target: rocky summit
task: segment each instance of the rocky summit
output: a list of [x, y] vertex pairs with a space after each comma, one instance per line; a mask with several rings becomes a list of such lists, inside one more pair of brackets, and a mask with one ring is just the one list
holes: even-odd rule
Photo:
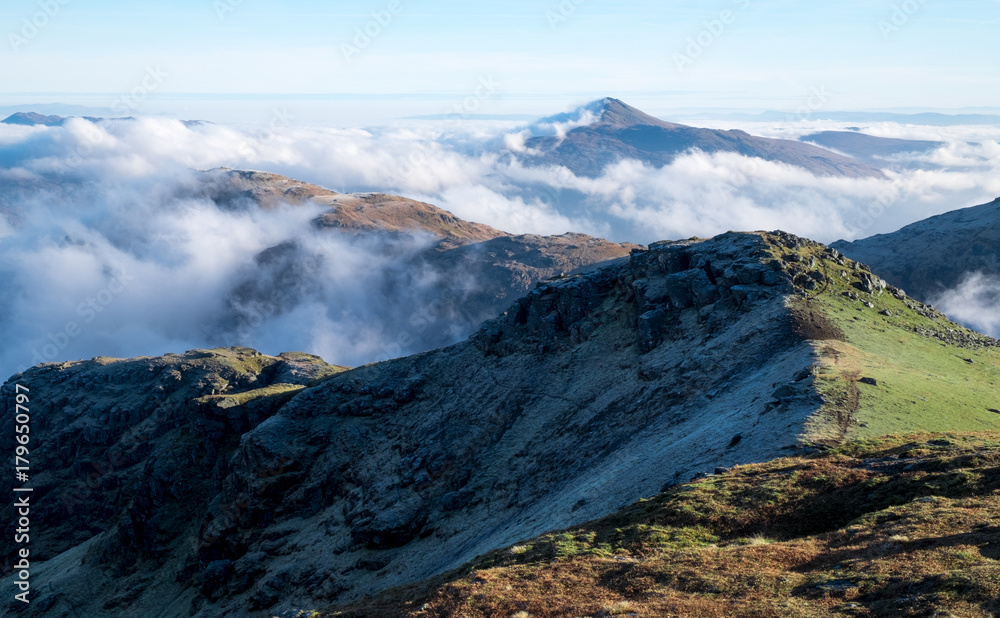
[[[1000, 429], [996, 404], [997, 342], [957, 326], [833, 249], [786, 233], [727, 233], [714, 239], [658, 243], [590, 271], [546, 280], [462, 344], [348, 371], [303, 354], [268, 357], [246, 348], [195, 351], [160, 358], [108, 359], [42, 365], [12, 377], [2, 388], [4, 423], [12, 423], [16, 385], [31, 388], [37, 475], [32, 518], [38, 522], [34, 586], [47, 591], [25, 616], [296, 616], [300, 609], [327, 609], [452, 572], [490, 551], [614, 513], [626, 505], [733, 466], [835, 448], [847, 439], [909, 430]], [[425, 614], [405, 604], [355, 615], [455, 615], [453, 609]], [[3, 538], [3, 552], [11, 556], [11, 538]]]

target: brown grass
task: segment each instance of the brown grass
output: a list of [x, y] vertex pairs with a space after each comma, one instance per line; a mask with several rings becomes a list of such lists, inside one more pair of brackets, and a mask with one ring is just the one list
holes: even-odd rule
[[526, 612], [534, 618], [628, 615], [729, 617], [758, 616], [996, 616], [1000, 609], [1000, 435], [900, 436], [870, 443], [852, 443], [826, 454], [747, 466], [676, 489], [603, 520], [520, 544], [523, 552], [497, 551], [462, 571], [419, 586], [389, 592], [376, 600], [338, 609], [332, 615], [488, 618]]

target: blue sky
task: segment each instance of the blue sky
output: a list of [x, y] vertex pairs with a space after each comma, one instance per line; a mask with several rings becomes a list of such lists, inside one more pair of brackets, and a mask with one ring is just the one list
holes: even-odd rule
[[[220, 114], [226, 98], [262, 94], [294, 100], [290, 95], [311, 94], [332, 110], [382, 118], [448, 111], [450, 103], [471, 95], [484, 77], [500, 85], [476, 111], [491, 113], [549, 113], [599, 96], [617, 96], [652, 111], [695, 108], [796, 109], [818, 90], [828, 94], [823, 104], [831, 109], [953, 109], [1000, 106], [1000, 49], [994, 42], [1000, 19], [1000, 2], [940, 0], [805, 2], [774, 0], [732, 0], [652, 2], [633, 0], [517, 0], [489, 2], [446, 0], [380, 0], [347, 3], [256, 0], [175, 0], [171, 2], [91, 0], [6, 0], [0, 10], [0, 106], [32, 101], [106, 105], [141, 85], [150, 68], [165, 76], [148, 95], [149, 111], [182, 113], [201, 99], [210, 100]], [[398, 8], [388, 23], [376, 25], [372, 14]], [[378, 33], [352, 50], [358, 28]], [[35, 32], [23, 24], [41, 13], [47, 22]]]

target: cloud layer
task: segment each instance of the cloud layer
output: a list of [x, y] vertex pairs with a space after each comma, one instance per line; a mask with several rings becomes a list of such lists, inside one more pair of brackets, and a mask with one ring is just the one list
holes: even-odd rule
[[[273, 171], [342, 191], [383, 191], [429, 201], [464, 218], [516, 233], [555, 234], [576, 231], [632, 242], [711, 235], [733, 229], [783, 229], [823, 241], [866, 236], [1000, 195], [1000, 130], [983, 127], [908, 127], [885, 124], [863, 127], [874, 135], [946, 141], [944, 148], [899, 162], [886, 180], [823, 178], [793, 167], [727, 154], [690, 153], [662, 170], [623, 160], [593, 179], [576, 176], [563, 167], [525, 168], [515, 155], [527, 131], [561, 132], [574, 124], [529, 127], [455, 119], [439, 123], [423, 122], [362, 130], [301, 127], [279, 113], [267, 127], [250, 128], [152, 118], [96, 123], [74, 118], [62, 127], [0, 126], [0, 285], [8, 293], [0, 319], [0, 374], [44, 360], [162, 353], [212, 345], [246, 344], [273, 353], [294, 349], [322, 354], [328, 361], [353, 365], [416, 351], [467, 335], [469, 324], [428, 318], [421, 309], [432, 305], [438, 317], [475, 281], [443, 282], [416, 267], [416, 257], [431, 240], [417, 237], [387, 242], [316, 231], [309, 223], [319, 212], [308, 206], [261, 210], [226, 210], [197, 195], [197, 170], [223, 166]], [[941, 307], [955, 317], [996, 332], [996, 316], [989, 313], [993, 280], [971, 279]], [[843, 127], [835, 123], [799, 123], [754, 127], [756, 133], [787, 137]]]
[[944, 292], [932, 300], [932, 304], [951, 318], [973, 329], [1000, 339], [1000, 277], [979, 272], [969, 273], [956, 288]]

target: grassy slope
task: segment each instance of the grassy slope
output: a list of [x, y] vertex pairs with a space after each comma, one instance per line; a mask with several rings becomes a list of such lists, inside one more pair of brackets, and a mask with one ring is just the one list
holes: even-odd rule
[[[991, 410], [1000, 410], [1000, 348], [978, 344], [978, 336], [949, 321], [941, 314], [908, 298], [897, 298], [889, 290], [869, 295], [853, 286], [868, 269], [845, 259], [843, 265], [814, 249], [797, 251], [807, 257], [819, 256], [817, 267], [823, 270], [830, 283], [811, 293], [808, 299], [797, 304], [820, 311], [844, 333], [843, 341], [829, 340], [816, 343], [822, 361], [817, 382], [820, 391], [829, 396], [827, 408], [810, 426], [814, 438], [863, 438], [917, 430], [932, 431], [969, 431], [1000, 430], [1000, 413]], [[851, 417], [846, 433], [836, 431], [838, 413], [849, 412]], [[857, 410], [842, 410], [852, 391], [857, 394]], [[874, 378], [878, 385], [860, 383], [861, 378]], [[973, 342], [971, 347], [956, 345], [950, 341]], [[847, 297], [846, 293], [857, 294], [857, 300]], [[938, 334], [934, 336], [921, 335], [917, 332]]]
[[[822, 270], [827, 282], [792, 303], [792, 309], [821, 323], [834, 336], [817, 337], [816, 385], [827, 402], [808, 427], [805, 439], [837, 446], [828, 452], [748, 466], [678, 488], [603, 519], [487, 555], [465, 569], [334, 612], [337, 616], [510, 616], [518, 618], [557, 616], [1000, 616], [1000, 437], [1000, 396], [1000, 350], [927, 307], [885, 291], [867, 294], [853, 286], [868, 270], [810, 245], [793, 249], [775, 247], [773, 255], [795, 270]], [[793, 252], [805, 259], [799, 263], [787, 260]], [[935, 432], [899, 437], [914, 431]]]
[[991, 616], [1000, 611], [1000, 510], [1000, 433], [931, 435], [851, 442], [830, 452], [739, 467], [730, 472], [698, 481], [629, 507], [613, 516], [487, 555], [468, 569], [330, 614], [341, 616], [461, 616], [469, 618], [636, 615], [641, 616]]

